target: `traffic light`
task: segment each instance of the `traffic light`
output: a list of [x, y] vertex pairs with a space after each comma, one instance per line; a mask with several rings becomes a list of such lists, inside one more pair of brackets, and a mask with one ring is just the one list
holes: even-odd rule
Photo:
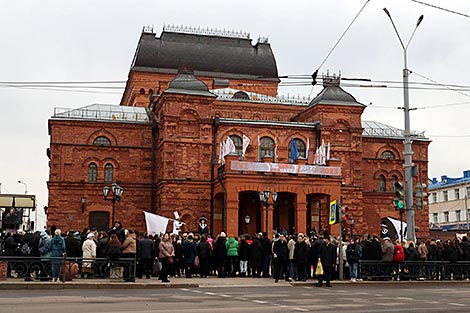
[[395, 188], [395, 197], [393, 200], [393, 205], [396, 210], [400, 210], [404, 208], [405, 206], [405, 193], [404, 184], [401, 182], [395, 182], [394, 186]]
[[347, 222], [348, 220], [348, 214], [349, 208], [347, 207], [342, 207], [341, 210], [341, 221], [343, 222]]
[[428, 203], [425, 201], [424, 201], [427, 196], [427, 193], [423, 190], [425, 189], [427, 185], [423, 183], [417, 182], [415, 186], [416, 204], [416, 209], [419, 210], [423, 209]]

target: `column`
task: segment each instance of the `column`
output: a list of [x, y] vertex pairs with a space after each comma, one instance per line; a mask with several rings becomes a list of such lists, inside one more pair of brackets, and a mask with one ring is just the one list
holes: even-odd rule
[[238, 236], [239, 232], [238, 227], [238, 200], [232, 200], [227, 199], [226, 217], [226, 221], [227, 225], [225, 225], [226, 232], [227, 236]]
[[273, 223], [273, 215], [274, 207], [272, 203], [269, 203], [268, 210], [268, 227], [267, 232], [268, 238], [270, 238], [272, 237]]
[[300, 232], [305, 234], [307, 229], [306, 227], [307, 223], [307, 219], [306, 215], [307, 209], [307, 205], [306, 201], [301, 201], [297, 200], [295, 211], [295, 222], [296, 232], [300, 234]]

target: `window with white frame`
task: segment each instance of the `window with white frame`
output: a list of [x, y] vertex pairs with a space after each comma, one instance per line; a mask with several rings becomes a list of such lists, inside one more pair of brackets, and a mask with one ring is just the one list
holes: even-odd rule
[[456, 200], [460, 199], [460, 192], [458, 188], [456, 189], [454, 189], [455, 198]]
[[456, 220], [457, 222], [461, 221], [461, 210], [456, 210], [455, 212]]
[[448, 200], [448, 191], [443, 191], [443, 193], [444, 201], [447, 202]]
[[438, 213], [433, 213], [432, 216], [433, 223], [437, 224], [438, 222]]
[[435, 192], [433, 193], [432, 194], [432, 201], [433, 203], [437, 203], [437, 193]]
[[445, 211], [444, 214], [444, 222], [449, 222], [449, 211]]

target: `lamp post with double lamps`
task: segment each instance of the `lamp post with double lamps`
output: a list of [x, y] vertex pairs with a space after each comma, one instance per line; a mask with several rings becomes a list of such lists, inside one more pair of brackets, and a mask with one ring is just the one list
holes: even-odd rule
[[406, 220], [408, 224], [407, 240], [415, 240], [415, 214], [413, 206], [413, 195], [412, 172], [413, 165], [412, 162], [412, 144], [410, 126], [410, 117], [409, 112], [415, 109], [410, 109], [409, 104], [409, 91], [408, 82], [410, 71], [407, 67], [407, 50], [414, 36], [417, 29], [424, 17], [422, 14], [418, 19], [414, 29], [406, 45], [404, 44], [391, 16], [390, 12], [385, 7], [383, 10], [389, 18], [397, 36], [403, 49], [404, 56], [403, 85], [404, 107], [400, 108], [404, 110], [404, 122], [405, 126], [404, 133], [404, 162], [405, 185], [406, 191]]
[[[104, 200], [113, 202], [112, 203], [112, 226], [114, 225], [115, 221], [115, 206], [116, 202], [121, 200], [124, 189], [116, 183], [114, 183], [110, 186], [104, 186], [103, 189]], [[111, 196], [110, 194], [110, 190], [112, 194]], [[112, 196], [109, 198], [107, 197]]]
[[[269, 200], [271, 193], [269, 189], [267, 189], [263, 192], [259, 192], [259, 195], [260, 201], [265, 207], [265, 226], [266, 232], [268, 235], [269, 238], [268, 224], [269, 220], [269, 204], [270, 206]], [[277, 192], [273, 192], [272, 195], [273, 205], [277, 200], [277, 196], [278, 196]]]

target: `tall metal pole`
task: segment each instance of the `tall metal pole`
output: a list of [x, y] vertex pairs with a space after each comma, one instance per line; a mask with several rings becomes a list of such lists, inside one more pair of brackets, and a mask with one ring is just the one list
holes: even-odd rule
[[388, 16], [397, 35], [404, 52], [403, 86], [404, 106], [402, 109], [404, 110], [404, 120], [405, 125], [404, 134], [404, 156], [405, 160], [404, 165], [405, 187], [406, 195], [406, 206], [407, 236], [407, 240], [411, 240], [414, 241], [416, 237], [415, 232], [415, 213], [413, 205], [413, 194], [412, 171], [413, 164], [412, 163], [412, 145], [410, 125], [410, 118], [409, 114], [410, 110], [409, 103], [409, 92], [408, 81], [410, 72], [407, 67], [407, 49], [410, 43], [413, 38], [417, 28], [423, 20], [423, 15], [420, 16], [417, 22], [413, 32], [405, 46], [396, 28], [392, 18], [388, 10], [384, 7], [384, 11]]
[[266, 228], [266, 232], [269, 236], [268, 229], [268, 213], [269, 209], [268, 211], [269, 208], [268, 199], [266, 199], [265, 206], [265, 215], [266, 213], [265, 221], [266, 219], [265, 223], [266, 227], [265, 230]]
[[467, 203], [468, 194], [466, 192], [464, 203], [465, 203], [465, 207], [466, 221], [466, 226], [467, 232], [470, 228], [469, 227], [469, 217]]

